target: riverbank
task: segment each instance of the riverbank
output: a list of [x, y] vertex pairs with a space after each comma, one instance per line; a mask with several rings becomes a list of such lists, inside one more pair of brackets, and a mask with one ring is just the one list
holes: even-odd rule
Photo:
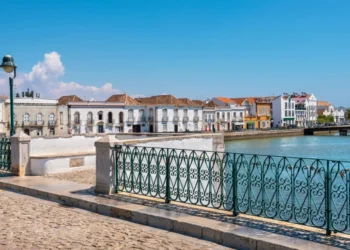
[[300, 136], [304, 135], [304, 129], [287, 129], [285, 130], [268, 130], [264, 131], [260, 130], [261, 131], [251, 131], [231, 132], [225, 132], [224, 135], [224, 140], [226, 141], [239, 140], [251, 139], [270, 138], [279, 137], [296, 136]]

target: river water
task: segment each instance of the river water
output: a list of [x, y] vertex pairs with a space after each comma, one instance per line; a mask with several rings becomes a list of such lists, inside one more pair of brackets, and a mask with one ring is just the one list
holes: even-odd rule
[[328, 135], [324, 136], [304, 136], [286, 137], [274, 138], [254, 139], [230, 141], [225, 142], [226, 152], [233, 152], [251, 154], [284, 156], [314, 158], [335, 160], [350, 161], [350, 136]]

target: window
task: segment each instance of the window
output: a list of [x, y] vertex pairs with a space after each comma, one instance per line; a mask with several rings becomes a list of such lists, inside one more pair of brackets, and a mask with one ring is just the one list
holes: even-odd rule
[[50, 128], [50, 131], [49, 132], [51, 136], [54, 135], [55, 135], [55, 129], [54, 128]]
[[230, 114], [231, 113], [227, 112], [227, 120], [230, 121]]
[[166, 123], [164, 124], [163, 125], [163, 132], [167, 132], [167, 123]]
[[289, 116], [288, 115], [288, 111], [286, 109], [285, 111], [285, 117]]
[[119, 114], [119, 123], [122, 124], [124, 123], [124, 117], [123, 119], [124, 114], [125, 113], [121, 112]]
[[139, 117], [141, 121], [144, 120], [144, 111], [145, 110], [141, 109], [139, 111]]
[[63, 125], [63, 112], [60, 112], [60, 125]]
[[221, 113], [217, 112], [217, 120], [220, 120], [220, 114]]
[[103, 120], [103, 113], [104, 112], [100, 111], [98, 113], [98, 120]]
[[133, 113], [133, 109], [129, 109], [131, 110], [128, 110], [128, 120], [133, 120], [134, 116]]
[[165, 118], [167, 117], [167, 109], [163, 109], [162, 112], [162, 117]]
[[149, 117], [153, 117], [153, 109], [151, 107], [149, 110]]
[[92, 126], [88, 126], [87, 128], [87, 132], [90, 133], [94, 132], [93, 131], [93, 127]]
[[178, 109], [174, 109], [174, 117], [178, 117]]
[[222, 119], [225, 120], [225, 114], [226, 113], [222, 112]]
[[37, 117], [37, 121], [40, 122], [42, 122], [42, 113], [38, 113]]
[[291, 110], [289, 110], [289, 118], [291, 115]]
[[195, 123], [194, 126], [194, 130], [197, 131], [198, 131], [198, 123]]
[[49, 115], [49, 121], [51, 125], [55, 124], [55, 115], [56, 114], [52, 113]]
[[24, 115], [24, 122], [29, 122], [29, 115], [30, 114], [26, 113]]
[[184, 117], [187, 117], [188, 115], [188, 110], [186, 109], [184, 109], [183, 113], [184, 111]]
[[243, 115], [243, 112], [240, 112], [240, 116], [242, 119]]
[[236, 118], [236, 112], [234, 112], [233, 115], [234, 118]]
[[87, 115], [87, 122], [88, 124], [92, 124], [93, 122], [93, 116], [92, 112], [89, 112]]
[[74, 123], [76, 124], [80, 124], [80, 116], [79, 112], [76, 112], [74, 115]]
[[108, 112], [108, 123], [111, 124], [113, 123], [113, 116], [112, 112]]
[[287, 109], [287, 102], [285, 102], [285, 109]]
[[194, 116], [197, 117], [198, 117], [198, 109], [195, 109], [194, 112]]
[[292, 112], [292, 116], [294, 117], [294, 109]]
[[296, 108], [295, 107], [295, 103], [292, 103], [292, 109]]

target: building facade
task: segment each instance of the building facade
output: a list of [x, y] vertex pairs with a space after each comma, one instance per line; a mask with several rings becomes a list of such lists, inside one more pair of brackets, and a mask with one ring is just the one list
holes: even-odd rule
[[[57, 118], [58, 110], [58, 101], [56, 100], [36, 98], [14, 98], [14, 119], [15, 131], [16, 133], [22, 131], [27, 134], [31, 136], [46, 136], [59, 135], [58, 122]], [[1, 119], [2, 131], [8, 136], [10, 133], [10, 100], [6, 99], [5, 101], [1, 102], [0, 106], [1, 110]]]
[[317, 104], [317, 109], [318, 115], [333, 116], [334, 118], [334, 122], [338, 123], [342, 123], [345, 122], [345, 113], [343, 109], [337, 109], [330, 103], [326, 101], [318, 101]]
[[302, 127], [311, 126], [317, 122], [317, 101], [316, 97], [312, 94], [307, 94], [303, 92], [304, 93], [298, 94], [293, 94], [292, 97], [293, 101], [295, 101], [297, 115], [296, 116], [296, 123], [298, 127]]
[[273, 122], [272, 127], [284, 127], [295, 126], [296, 124], [296, 118], [295, 101], [290, 97], [292, 96], [288, 96], [284, 95], [286, 96], [279, 96], [272, 100], [272, 112]]

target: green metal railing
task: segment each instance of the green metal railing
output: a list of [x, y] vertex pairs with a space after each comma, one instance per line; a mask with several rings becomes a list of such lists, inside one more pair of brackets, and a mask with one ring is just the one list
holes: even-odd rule
[[11, 166], [11, 147], [10, 138], [0, 138], [0, 170], [9, 171]]
[[243, 154], [239, 153], [216, 152], [165, 148], [157, 148], [130, 146], [115, 146], [116, 158], [117, 191], [121, 191], [165, 199], [166, 202], [175, 201], [219, 209], [232, 211], [234, 216], [241, 213], [325, 229], [328, 235], [332, 232], [350, 233], [350, 162], [305, 158], [300, 158]]

